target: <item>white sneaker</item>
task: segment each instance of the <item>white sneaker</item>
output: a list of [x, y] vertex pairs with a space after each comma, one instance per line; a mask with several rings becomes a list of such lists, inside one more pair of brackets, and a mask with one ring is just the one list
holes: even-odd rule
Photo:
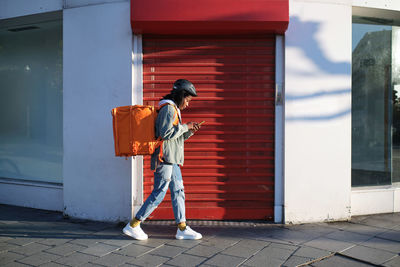
[[148, 239], [148, 235], [141, 229], [140, 224], [139, 225], [135, 227], [131, 227], [129, 222], [124, 228], [123, 231], [124, 234], [129, 236], [137, 240], [144, 240]]
[[178, 227], [177, 233], [175, 237], [180, 240], [185, 239], [195, 240], [203, 238], [201, 237], [203, 236], [199, 233], [195, 231], [188, 226], [187, 225], [184, 231], [181, 231]]

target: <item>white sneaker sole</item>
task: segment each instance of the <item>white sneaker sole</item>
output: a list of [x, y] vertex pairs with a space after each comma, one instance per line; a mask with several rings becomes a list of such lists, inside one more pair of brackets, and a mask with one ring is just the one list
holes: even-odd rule
[[147, 240], [148, 238], [148, 236], [142, 237], [135, 237], [131, 234], [132, 233], [124, 228], [123, 231], [124, 234], [133, 238], [137, 240]]
[[189, 237], [177, 236], [178, 235], [174, 236], [177, 238], [175, 239], [182, 240], [198, 240], [202, 238], [202, 236], [193, 237]]

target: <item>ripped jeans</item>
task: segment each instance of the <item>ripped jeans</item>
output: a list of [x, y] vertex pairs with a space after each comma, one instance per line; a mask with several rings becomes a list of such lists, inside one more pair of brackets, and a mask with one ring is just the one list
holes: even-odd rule
[[185, 198], [183, 182], [180, 168], [178, 164], [173, 164], [159, 163], [154, 173], [154, 187], [152, 192], [140, 209], [136, 214], [135, 218], [144, 221], [157, 207], [161, 203], [165, 196], [169, 187], [170, 189], [172, 206], [175, 218], [176, 223], [184, 222], [186, 221], [185, 214]]

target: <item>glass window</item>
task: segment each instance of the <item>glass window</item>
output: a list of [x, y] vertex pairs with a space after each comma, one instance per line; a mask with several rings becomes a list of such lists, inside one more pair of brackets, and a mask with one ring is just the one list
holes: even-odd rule
[[359, 17], [353, 17], [352, 36], [352, 186], [388, 185], [400, 181], [400, 65], [400, 28], [383, 19]]
[[9, 27], [0, 29], [0, 177], [27, 180], [61, 183], [62, 179], [63, 132], [62, 111], [62, 24], [61, 20], [26, 25], [22, 23], [18, 26]]

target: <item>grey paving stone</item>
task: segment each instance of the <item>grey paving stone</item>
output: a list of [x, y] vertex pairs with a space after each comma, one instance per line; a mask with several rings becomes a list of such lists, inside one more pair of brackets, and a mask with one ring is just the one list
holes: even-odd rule
[[367, 241], [360, 244], [360, 245], [373, 248], [380, 249], [391, 252], [395, 253], [395, 254], [400, 252], [400, 242], [397, 242], [389, 240], [378, 238], [374, 238]]
[[130, 261], [131, 259], [132, 261], [132, 257], [130, 257], [118, 254], [116, 254], [112, 253], [105, 256], [90, 262], [92, 263], [105, 266], [118, 266], [125, 263]]
[[214, 232], [215, 232], [211, 238], [223, 238], [227, 240], [229, 240], [229, 239], [238, 241], [239, 240], [242, 238], [249, 238], [249, 235], [252, 236], [251, 232], [244, 228], [240, 228], [232, 227], [230, 228], [221, 228], [217, 230], [219, 231], [214, 230]]
[[349, 222], [355, 223], [359, 223], [361, 222], [367, 218], [368, 218], [368, 215], [359, 215], [355, 216], [352, 216], [350, 221]]
[[349, 256], [353, 258], [358, 259], [375, 264], [379, 265], [393, 258], [393, 257], [397, 255], [390, 252], [358, 245], [342, 252], [341, 253], [345, 255]]
[[4, 242], [0, 242], [0, 253], [3, 252], [11, 250], [17, 247], [19, 247], [19, 246], [12, 244]]
[[[281, 231], [284, 228], [280, 226], [275, 226], [277, 227], [258, 228], [247, 228], [243, 230], [241, 229], [239, 232], [239, 238], [247, 238], [248, 235], [251, 236], [251, 239], [257, 239], [257, 237], [264, 237], [271, 236], [274, 234], [273, 233]], [[218, 231], [216, 234], [219, 235]], [[244, 235], [241, 233], [245, 233]]]
[[388, 215], [386, 218], [382, 215], [383, 216], [370, 216], [368, 217], [360, 223], [367, 225], [383, 228], [391, 229], [397, 226], [398, 225], [400, 225], [400, 222], [397, 220], [390, 220]]
[[111, 239], [103, 241], [101, 242], [110, 245], [112, 245], [120, 248], [125, 247], [135, 242], [134, 241], [134, 240], [130, 238], [119, 237], [118, 239]]
[[38, 243], [49, 246], [55, 246], [67, 243], [67, 242], [72, 241], [72, 239], [60, 238], [47, 238], [45, 239], [41, 239], [35, 242]]
[[249, 266], [279, 266], [285, 262], [293, 253], [294, 252], [292, 249], [288, 249], [277, 247], [272, 246], [272, 243], [271, 245], [263, 249], [256, 254], [245, 262], [244, 265]]
[[240, 242], [228, 248], [221, 252], [222, 254], [235, 256], [239, 257], [248, 258], [260, 251], [263, 248], [259, 246], [250, 247], [252, 246], [244, 246], [240, 244]]
[[87, 263], [79, 266], [82, 267], [101, 267], [105, 265], [100, 265], [92, 263]]
[[[246, 257], [250, 257], [242, 266], [278, 266], [285, 262], [289, 265], [320, 257], [319, 250], [342, 251], [354, 254], [364, 254], [372, 258], [382, 258], [384, 266], [399, 266], [400, 222], [400, 213], [358, 217], [353, 219], [351, 224], [345, 222], [337, 223], [308, 224], [291, 226], [251, 227], [221, 227], [209, 226], [198, 229], [203, 235], [203, 239], [196, 241], [177, 240], [173, 239], [176, 229], [176, 225], [144, 225], [151, 238], [146, 241], [138, 241], [128, 238], [121, 234], [122, 227], [112, 224], [62, 219], [62, 213], [48, 213], [32, 209], [24, 209], [24, 213], [17, 207], [6, 207], [11, 212], [3, 212], [4, 208], [0, 204], [0, 265], [13, 264], [19, 266], [29, 259], [48, 261], [47, 257], [67, 255], [52, 262], [46, 262], [44, 266], [76, 265], [93, 266], [113, 266], [121, 263], [125, 266], [179, 266], [192, 265], [211, 266], [236, 265], [237, 260], [242, 260], [239, 264], [245, 261]], [[68, 248], [79, 247], [89, 251], [97, 246], [108, 246], [115, 250], [105, 254], [94, 252], [94, 255], [75, 252], [69, 255]], [[355, 262], [345, 257], [334, 256], [312, 263], [312, 267], [332, 263], [345, 267], [348, 261]], [[204, 259], [200, 263], [192, 259]], [[106, 255], [100, 258], [95, 255]], [[369, 248], [373, 251], [363, 251]], [[359, 246], [349, 247], [353, 244]]]
[[277, 232], [272, 235], [272, 239], [273, 238], [280, 240], [284, 240], [289, 242], [293, 244], [301, 244], [307, 242], [320, 236], [322, 235], [318, 233], [306, 232], [308, 233], [303, 232], [284, 229], [283, 229], [279, 232]]
[[27, 245], [40, 240], [42, 238], [38, 238], [23, 236], [25, 237], [20, 236], [22, 237], [14, 238], [4, 241], [11, 244], [13, 244], [21, 246]]
[[377, 237], [384, 239], [392, 240], [393, 241], [400, 242], [400, 229], [398, 230], [390, 230], [384, 233], [377, 235]]
[[0, 253], [0, 263], [4, 264], [9, 263], [14, 261], [26, 257], [23, 255], [12, 252], [2, 252], [4, 253]]
[[50, 248], [50, 246], [48, 246], [36, 243], [30, 243], [30, 244], [23, 246], [17, 247], [9, 251], [13, 252], [29, 256], [42, 251]]
[[345, 242], [356, 244], [367, 241], [368, 240], [372, 238], [372, 236], [364, 235], [356, 233], [346, 231], [342, 230], [340, 230], [332, 233], [324, 236], [324, 237]]
[[400, 265], [400, 256], [396, 256], [396, 257], [384, 263], [383, 262], [383, 266], [390, 267], [399, 267]]
[[268, 234], [264, 235], [263, 235], [261, 231], [260, 232], [250, 229], [248, 230], [244, 230], [242, 235], [238, 235], [238, 236], [237, 240], [246, 239], [256, 240], [265, 241], [259, 238], [265, 237], [268, 237]]
[[65, 267], [66, 265], [59, 264], [54, 262], [51, 262], [47, 263], [40, 265], [40, 267]]
[[73, 253], [77, 251], [82, 251], [86, 249], [86, 247], [84, 246], [79, 245], [75, 244], [67, 243], [66, 244], [62, 244], [58, 246], [56, 246], [50, 249], [46, 250], [46, 252], [62, 256], [66, 256]]
[[31, 256], [21, 259], [16, 260], [21, 263], [37, 266], [39, 266], [39, 265], [53, 261], [61, 257], [61, 256], [56, 255], [44, 252], [40, 252]]
[[92, 246], [98, 243], [99, 243], [100, 240], [92, 237], [82, 237], [80, 238], [74, 239], [68, 242], [69, 243], [76, 244], [88, 247]]
[[285, 267], [292, 267], [304, 264], [311, 261], [313, 259], [311, 258], [307, 258], [294, 255], [293, 255], [289, 257], [289, 259], [285, 262], [284, 262], [282, 266]]
[[0, 242], [2, 242], [12, 239], [12, 237], [6, 236], [1, 236], [0, 234]]
[[184, 266], [186, 267], [197, 266], [199, 265], [206, 260], [207, 260], [207, 258], [195, 256], [193, 255], [183, 254], [181, 254], [166, 262], [166, 264], [172, 265], [175, 266]]
[[155, 249], [150, 252], [151, 254], [156, 255], [168, 257], [175, 257], [180, 254], [187, 249], [185, 248], [172, 246], [166, 245], [164, 245], [160, 247]]
[[[71, 225], [67, 227], [66, 226], [64, 230], [63, 228], [63, 233], [67, 236], [68, 236], [72, 237], [77, 238], [88, 235], [93, 235], [93, 231], [91, 231], [84, 229], [80, 228], [80, 226], [78, 225]], [[98, 238], [101, 238], [101, 236], [98, 236]]]
[[221, 254], [218, 254], [216, 255], [204, 262], [204, 264], [212, 265], [217, 266], [223, 267], [226, 266], [228, 267], [237, 266], [245, 261], [247, 259], [243, 258], [234, 256], [225, 255]]
[[118, 247], [113, 246], [105, 244], [99, 243], [95, 245], [85, 249], [80, 252], [87, 254], [101, 257], [106, 255], [118, 249]]
[[287, 259], [296, 252], [299, 248], [300, 247], [296, 247], [296, 249], [293, 247], [288, 247], [280, 244], [276, 244], [272, 243], [257, 254], [258, 255], [262, 253], [264, 253], [269, 256], [271, 257], [280, 259], [285, 260]]
[[126, 256], [135, 257], [145, 254], [153, 250], [155, 248], [143, 246], [135, 244], [132, 244], [125, 247], [114, 252], [114, 253]]
[[239, 242], [240, 240], [241, 239], [226, 238], [220, 237], [216, 236], [218, 237], [213, 237], [208, 240], [202, 242], [201, 244], [205, 246], [209, 246], [214, 247], [220, 249], [224, 249], [233, 245]]
[[259, 248], [261, 249], [269, 245], [271, 243], [269, 242], [262, 241], [256, 240], [247, 239], [243, 239], [234, 245], [236, 245], [244, 247]]
[[109, 238], [116, 239], [124, 238], [126, 237], [122, 232], [122, 228], [116, 227], [110, 227], [112, 228], [107, 228], [100, 231], [94, 232], [92, 235], [95, 237], [107, 239], [111, 239]]
[[299, 249], [295, 251], [294, 255], [297, 256], [307, 258], [316, 259], [320, 258], [325, 257], [332, 254], [332, 253], [328, 251], [315, 248], [307, 247], [300, 247]]
[[67, 230], [69, 228], [74, 228], [75, 226], [71, 224], [60, 221], [59, 222], [49, 221], [39, 221], [31, 222], [27, 221], [27, 223], [30, 223], [29, 228], [26, 228], [30, 230], [34, 230], [40, 233], [46, 234], [47, 233], [63, 233], [63, 230]]
[[167, 243], [167, 245], [176, 246], [180, 247], [191, 248], [203, 242], [202, 240], [179, 240], [175, 239]]
[[32, 265], [28, 265], [16, 262], [10, 262], [10, 263], [3, 265], [0, 266], [5, 267], [27, 267]]
[[281, 243], [270, 243], [269, 247], [277, 248], [293, 251], [297, 250], [300, 247], [298, 246], [292, 245]]
[[59, 220], [61, 221], [53, 222], [45, 222], [49, 224], [46, 227], [45, 225], [46, 229], [45, 231], [49, 233], [70, 233], [70, 232], [80, 228], [80, 225], [78, 224], [72, 223], [68, 220]]
[[332, 227], [331, 228], [340, 230], [344, 228], [349, 222], [345, 221], [341, 221], [337, 222], [327, 222], [321, 223], [319, 224], [324, 225], [328, 227]]
[[65, 257], [60, 258], [54, 261], [54, 262], [65, 265], [72, 266], [77, 266], [82, 265], [91, 261], [95, 261], [98, 257], [86, 254], [80, 253], [81, 252], [76, 252], [72, 254]]
[[259, 236], [255, 239], [260, 240], [265, 242], [276, 243], [290, 245], [295, 245], [291, 242], [280, 239], [268, 236]]
[[185, 252], [185, 253], [198, 256], [205, 257], [210, 257], [220, 252], [223, 249], [219, 248], [210, 246], [205, 246], [202, 244], [201, 244], [186, 251]]
[[399, 231], [400, 231], [400, 225], [397, 226], [392, 229], [392, 230]]
[[342, 267], [370, 267], [374, 265], [367, 264], [348, 258], [340, 256], [335, 255], [335, 256], [330, 257], [322, 260], [318, 262], [312, 263], [311, 266], [316, 267], [337, 267], [335, 266]]
[[366, 216], [366, 219], [373, 218], [375, 218], [379, 220], [387, 221], [392, 222], [390, 223], [397, 225], [395, 224], [400, 225], [400, 212], [398, 212], [394, 213], [378, 214]]
[[325, 235], [331, 233], [335, 231], [335, 229], [326, 225], [322, 223], [317, 223], [313, 224], [307, 224], [295, 225], [289, 226], [291, 225], [286, 226], [286, 225], [283, 227], [293, 231], [300, 231], [306, 233], [310, 233], [321, 235]]
[[171, 239], [157, 238], [151, 238], [142, 241], [134, 240], [133, 244], [139, 245], [146, 246], [150, 247], [155, 248], [168, 243], [171, 242]]
[[146, 254], [144, 255], [139, 257], [131, 260], [131, 261], [128, 262], [137, 266], [158, 266], [164, 263], [169, 260], [171, 259], [167, 257], [165, 257], [154, 255]]
[[343, 230], [360, 234], [371, 236], [375, 236], [377, 235], [385, 232], [389, 230], [388, 229], [380, 227], [373, 226], [361, 224], [349, 223], [343, 228]]
[[323, 237], [322, 237], [315, 239], [308, 242], [304, 243], [305, 246], [317, 248], [333, 252], [339, 252], [354, 246], [354, 244], [353, 243], [345, 242], [340, 240], [336, 240]]
[[263, 259], [258, 262], [254, 260], [253, 261], [245, 262], [245, 264], [239, 266], [244, 267], [274, 267], [281, 266], [283, 263], [283, 261], [278, 259], [272, 258], [267, 258]]

